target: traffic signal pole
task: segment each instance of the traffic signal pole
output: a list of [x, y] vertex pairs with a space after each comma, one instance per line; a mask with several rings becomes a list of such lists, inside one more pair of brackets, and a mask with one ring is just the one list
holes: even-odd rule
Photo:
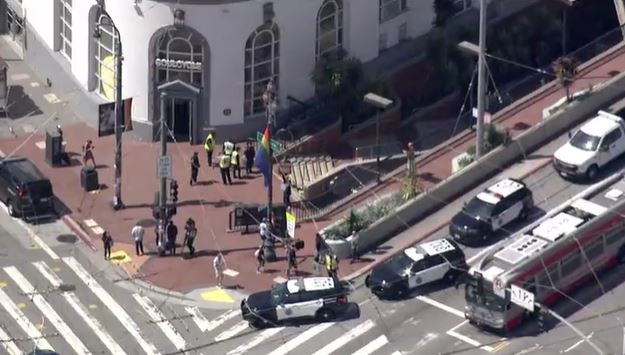
[[597, 354], [601, 355], [607, 353], [602, 351], [598, 346], [591, 341], [589, 336], [587, 336], [581, 331], [563, 317], [556, 312], [550, 309], [545, 306], [535, 302], [536, 307], [538, 307], [540, 312], [544, 312], [549, 314], [567, 326], [575, 332], [579, 336], [591, 347], [595, 350]]

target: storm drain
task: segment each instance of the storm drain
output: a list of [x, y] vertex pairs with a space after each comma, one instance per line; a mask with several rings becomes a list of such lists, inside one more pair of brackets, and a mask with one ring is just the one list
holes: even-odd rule
[[58, 287], [59, 291], [66, 292], [71, 292], [76, 290], [76, 286], [71, 284], [62, 284]]

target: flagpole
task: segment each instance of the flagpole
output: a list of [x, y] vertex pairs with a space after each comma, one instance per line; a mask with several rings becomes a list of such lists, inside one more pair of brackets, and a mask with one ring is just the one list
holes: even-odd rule
[[272, 215], [273, 207], [272, 209], [273, 186], [273, 154], [271, 145], [272, 129], [272, 122], [277, 108], [277, 104], [272, 80], [271, 78], [267, 84], [266, 89], [263, 95], [263, 99], [265, 106], [265, 110], [267, 122], [267, 130], [269, 134], [268, 150], [269, 182], [267, 192], [268, 192], [267, 201], [267, 218], [270, 223], [272, 222]]

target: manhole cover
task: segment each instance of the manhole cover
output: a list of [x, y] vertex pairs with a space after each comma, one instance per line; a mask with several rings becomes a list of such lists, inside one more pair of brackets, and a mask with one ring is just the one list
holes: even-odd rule
[[69, 292], [77, 290], [75, 285], [67, 284], [61, 284], [58, 288], [60, 291], [65, 292]]
[[154, 226], [158, 223], [155, 220], [151, 219], [142, 219], [137, 222], [137, 224], [142, 226], [145, 228], [149, 228]]
[[68, 243], [76, 243], [78, 239], [75, 235], [71, 234], [63, 234], [56, 237], [59, 242]]

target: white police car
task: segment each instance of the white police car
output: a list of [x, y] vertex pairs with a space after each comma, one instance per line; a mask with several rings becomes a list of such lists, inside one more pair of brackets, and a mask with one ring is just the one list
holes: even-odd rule
[[274, 286], [272, 290], [255, 293], [250, 295], [242, 301], [240, 305], [243, 319], [247, 321], [254, 328], [263, 328], [269, 326], [281, 324], [287, 324], [292, 321], [304, 319], [315, 319], [321, 321], [327, 321], [333, 319], [348, 308], [349, 283], [341, 282], [337, 285], [331, 277], [300, 277], [290, 279], [283, 283]]
[[517, 219], [525, 219], [534, 205], [532, 193], [523, 182], [515, 179], [507, 178], [491, 186], [480, 193], [464, 205], [463, 209], [452, 218], [449, 224], [449, 233], [456, 240], [464, 244], [475, 245], [487, 240], [495, 232]]
[[365, 285], [376, 295], [381, 298], [394, 298], [402, 297], [412, 289], [435, 281], [444, 280], [451, 282], [464, 273], [468, 268], [466, 264], [464, 254], [457, 244], [452, 239], [440, 239], [427, 242], [408, 248], [381, 264], [374, 267], [371, 273], [365, 278]]

